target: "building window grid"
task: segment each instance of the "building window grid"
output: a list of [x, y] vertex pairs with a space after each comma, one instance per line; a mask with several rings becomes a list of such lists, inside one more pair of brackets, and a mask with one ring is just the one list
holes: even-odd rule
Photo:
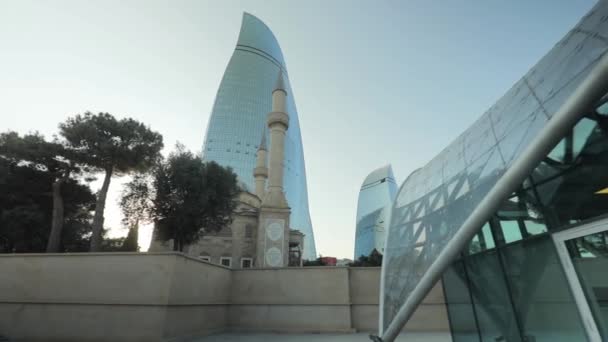
[[245, 269], [246, 268], [252, 268], [253, 266], [253, 258], [247, 257], [243, 257], [245, 258], [241, 258], [241, 268]]
[[220, 257], [220, 265], [230, 268], [232, 267], [232, 257]]

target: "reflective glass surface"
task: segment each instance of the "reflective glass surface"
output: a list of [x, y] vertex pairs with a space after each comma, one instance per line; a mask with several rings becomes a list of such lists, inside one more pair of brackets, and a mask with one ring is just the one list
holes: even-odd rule
[[586, 334], [562, 267], [557, 256], [553, 242], [549, 235], [533, 238], [509, 245], [499, 250], [503, 259], [504, 270], [496, 274], [505, 273], [509, 287], [514, 309], [518, 318], [523, 341], [532, 340], [538, 342], [559, 342], [586, 341]]
[[[437, 256], [450, 242], [451, 238], [498, 180], [568, 98], [580, 83], [586, 78], [593, 67], [608, 48], [608, 2], [601, 1], [564, 38], [478, 120], [437, 156], [421, 169], [413, 173], [402, 185], [392, 206], [383, 270], [384, 282], [382, 303], [383, 311], [381, 326], [386, 328]], [[543, 233], [543, 227], [524, 221], [522, 228], [519, 220], [505, 218], [505, 238], [515, 242], [525, 237], [526, 232], [531, 235]], [[564, 221], [563, 215], [556, 211], [556, 219]]]
[[465, 259], [465, 264], [470, 281], [469, 284], [475, 306], [481, 340], [490, 342], [499, 341], [521, 341], [518, 326], [509, 295], [503, 274], [498, 272], [493, 271], [500, 268], [500, 261], [497, 250], [492, 250], [486, 253], [475, 255]]
[[[597, 108], [586, 113], [581, 118], [528, 177], [514, 194], [504, 201], [499, 209], [474, 237], [462, 257], [444, 275], [443, 279], [454, 338], [458, 339], [464, 330], [470, 336], [471, 325], [475, 326], [484, 341], [504, 338], [508, 341], [567, 342], [588, 340], [584, 326], [551, 237], [551, 233], [574, 228], [608, 214], [608, 192], [602, 191], [608, 187], [608, 119], [600, 112], [608, 99], [600, 100]], [[607, 316], [608, 282], [605, 273], [608, 237], [602, 232], [567, 241], [568, 249], [600, 331], [606, 335]], [[455, 316], [458, 308], [463, 306], [462, 300], [452, 294], [455, 290], [462, 291], [463, 286], [469, 290], [474, 301], [470, 306], [474, 313], [469, 322]], [[499, 312], [513, 312], [507, 317], [493, 313], [499, 307]], [[458, 278], [453, 276], [455, 269], [460, 269]]]
[[[384, 221], [384, 212], [383, 207], [368, 214], [357, 220], [355, 242], [354, 258], [355, 260], [362, 256], [368, 256], [376, 246], [376, 233], [379, 223], [378, 221]], [[377, 251], [382, 253], [382, 249]]]
[[[458, 260], [444, 273], [443, 280], [453, 339], [457, 341], [520, 341], [553, 342], [587, 341], [586, 334], [578, 310], [549, 234], [542, 235], [507, 244], [501, 241], [498, 249], [494, 248], [472, 254], [465, 254], [462, 260]], [[497, 233], [501, 230], [495, 218], [492, 225]], [[470, 295], [472, 302], [466, 300], [465, 293]]]
[[478, 330], [477, 320], [472, 301], [467, 274], [462, 261], [459, 260], [451, 265], [443, 275], [444, 293], [446, 300], [449, 317], [450, 327], [453, 342], [479, 342], [480, 338]]
[[384, 250], [386, 223], [391, 204], [397, 191], [397, 187], [391, 166], [387, 165], [383, 167], [375, 170], [367, 176], [362, 185], [359, 193], [357, 210], [354, 258], [356, 261], [361, 255], [368, 256], [374, 249], [383, 254]]
[[270, 29], [259, 19], [245, 12], [236, 48], [227, 67], [218, 90], [205, 137], [203, 149], [203, 159], [215, 161], [222, 165], [231, 167], [251, 192], [254, 188], [253, 170], [255, 166], [257, 148], [261, 141], [262, 134], [268, 135], [266, 124], [266, 116], [271, 110], [272, 101], [271, 94], [274, 89], [279, 71], [283, 71], [286, 89], [288, 93], [287, 108], [290, 122], [285, 141], [284, 187], [288, 203], [292, 210], [290, 220], [291, 228], [299, 230], [305, 234], [304, 251], [304, 259], [316, 259], [316, 249], [308, 205], [306, 175], [300, 127], [293, 92], [290, 87], [288, 74], [279, 44]]
[[604, 340], [608, 340], [608, 231], [603, 231], [567, 241], [568, 251], [586, 298], [599, 330]]

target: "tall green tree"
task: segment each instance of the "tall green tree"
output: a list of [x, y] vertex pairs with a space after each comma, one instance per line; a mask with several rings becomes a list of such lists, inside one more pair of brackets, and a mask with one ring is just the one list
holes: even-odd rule
[[77, 164], [78, 155], [64, 148], [64, 146], [56, 141], [52, 142], [46, 141], [43, 136], [36, 133], [24, 135], [22, 138], [17, 132], [7, 132], [0, 134], [0, 157], [10, 160], [23, 166], [32, 168], [36, 170], [48, 173], [49, 184], [52, 189], [52, 199], [53, 207], [51, 223], [51, 230], [46, 249], [47, 252], [58, 252], [59, 248], [64, 221], [64, 200], [62, 192], [62, 187], [64, 183], [68, 182], [73, 174], [81, 172]]
[[93, 224], [90, 251], [100, 251], [103, 233], [104, 213], [107, 194], [112, 176], [119, 174], [123, 175], [135, 171], [145, 171], [154, 165], [160, 157], [160, 151], [163, 146], [162, 136], [136, 120], [130, 118], [118, 119], [107, 113], [94, 114], [87, 111], [84, 115], [77, 115], [59, 125], [60, 133], [65, 139], [69, 147], [85, 157], [84, 161], [87, 165], [105, 173], [102, 186], [97, 195]]
[[122, 246], [122, 251], [138, 251], [139, 224], [150, 222], [150, 210], [152, 206], [151, 197], [151, 193], [150, 178], [148, 174], [136, 174], [130, 182], [124, 185], [120, 204], [123, 216], [123, 225], [129, 229], [128, 234]]
[[[44, 169], [34, 168], [24, 163], [0, 157], [0, 253], [13, 252], [19, 253], [34, 252], [44, 252], [47, 248], [49, 238], [52, 228], [51, 220], [54, 214], [54, 208], [50, 185], [55, 180], [55, 176]], [[65, 203], [64, 210], [64, 223], [59, 245], [57, 252], [84, 252], [88, 246], [91, 232], [91, 213], [94, 207], [95, 197], [88, 186], [73, 179], [68, 179], [62, 185], [62, 197]]]
[[223, 227], [231, 223], [232, 215], [236, 205], [235, 198], [239, 191], [236, 174], [229, 168], [225, 168], [214, 162], [203, 163], [201, 158], [185, 150], [182, 146], [178, 146], [177, 151], [169, 155], [168, 159], [155, 168], [153, 174], [153, 193], [150, 213], [155, 225], [155, 235], [157, 239], [165, 241], [172, 239], [174, 251], [183, 251], [184, 246], [198, 240], [205, 232], [218, 231]]

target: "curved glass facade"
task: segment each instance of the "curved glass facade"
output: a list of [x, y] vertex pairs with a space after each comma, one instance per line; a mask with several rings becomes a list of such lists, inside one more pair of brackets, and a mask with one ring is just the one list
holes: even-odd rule
[[[399, 310], [444, 248], [450, 244], [454, 235], [504, 174], [514, 163], [535, 137], [542, 132], [547, 123], [573, 93], [608, 49], [608, 2], [597, 3], [594, 9], [494, 105], [450, 145], [421, 169], [414, 172], [402, 185], [392, 206], [383, 269], [383, 284], [381, 330], [385, 330], [391, 323]], [[542, 233], [544, 228], [530, 222], [531, 232], [515, 229], [512, 234], [533, 234]], [[488, 245], [487, 233], [479, 237], [476, 246]], [[478, 266], [488, 269], [496, 269], [497, 265], [485, 264]], [[454, 274], [463, 273], [458, 269], [445, 276], [454, 278]], [[517, 239], [516, 235], [506, 235], [505, 239]], [[473, 274], [472, 282], [480, 274]], [[506, 335], [506, 340], [511, 340], [511, 335]]]
[[255, 166], [257, 148], [261, 140], [262, 134], [268, 134], [266, 127], [266, 116], [271, 110], [271, 97], [279, 72], [283, 72], [286, 89], [288, 93], [287, 108], [290, 119], [290, 126], [287, 132], [285, 142], [284, 187], [287, 199], [291, 209], [291, 228], [299, 230], [305, 234], [304, 253], [303, 258], [308, 259], [316, 259], [316, 249], [308, 205], [306, 175], [302, 143], [298, 115], [285, 64], [279, 44], [270, 29], [255, 16], [245, 13], [236, 47], [227, 67], [219, 87], [206, 133], [203, 149], [203, 159], [215, 161], [222, 165], [232, 167], [239, 178], [252, 191], [254, 187], [253, 170]]
[[367, 176], [362, 185], [359, 193], [357, 210], [354, 258], [356, 261], [361, 255], [368, 256], [375, 249], [381, 253], [384, 253], [385, 227], [389, 207], [393, 200], [397, 191], [397, 187], [391, 166], [387, 165], [383, 167], [375, 170]]
[[[600, 223], [604, 230], [567, 243], [566, 247], [572, 255], [573, 262], [582, 274], [586, 298], [590, 303], [590, 310], [596, 317], [585, 319], [569, 285], [568, 272], [560, 261], [558, 236], [580, 230], [603, 221], [608, 213], [608, 197], [601, 190], [608, 187], [608, 117], [603, 110], [608, 107], [606, 98], [595, 107], [581, 113], [582, 117], [511, 195], [507, 198], [472, 239], [466, 248], [442, 276], [450, 320], [453, 342], [475, 342], [496, 340], [550, 342], [591, 341], [608, 339], [608, 312], [606, 303], [608, 283], [608, 273], [601, 271], [608, 268], [608, 224]], [[596, 327], [586, 327], [594, 319]]]

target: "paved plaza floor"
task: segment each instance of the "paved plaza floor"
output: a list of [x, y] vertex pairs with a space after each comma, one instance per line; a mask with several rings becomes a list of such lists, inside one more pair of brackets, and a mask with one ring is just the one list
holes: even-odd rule
[[[368, 336], [370, 334], [365, 334], [361, 333], [357, 334], [289, 334], [245, 333], [223, 333], [225, 334], [210, 335], [191, 342], [284, 342], [352, 342], [362, 342], [371, 341]], [[449, 333], [407, 333], [402, 335], [396, 340], [399, 342], [451, 342], [451, 337]]]

